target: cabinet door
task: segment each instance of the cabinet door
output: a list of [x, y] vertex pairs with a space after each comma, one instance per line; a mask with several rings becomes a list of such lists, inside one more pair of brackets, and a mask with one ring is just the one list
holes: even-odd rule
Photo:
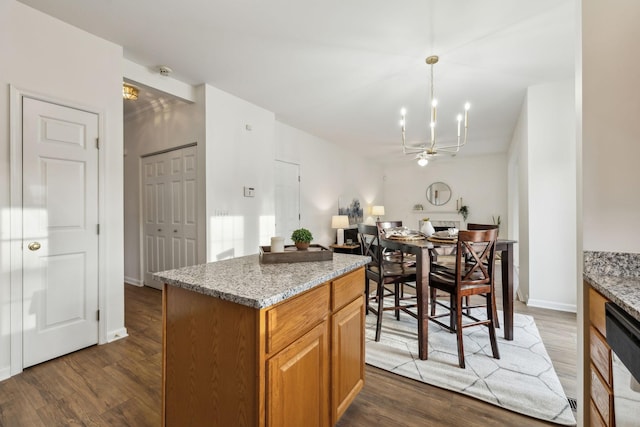
[[318, 427], [329, 426], [329, 363], [328, 320], [325, 320], [317, 326], [267, 361], [267, 382], [268, 392], [266, 397], [267, 405], [267, 427], [297, 427], [301, 426]]
[[364, 297], [360, 296], [335, 314], [332, 319], [332, 426], [336, 423], [364, 385]]

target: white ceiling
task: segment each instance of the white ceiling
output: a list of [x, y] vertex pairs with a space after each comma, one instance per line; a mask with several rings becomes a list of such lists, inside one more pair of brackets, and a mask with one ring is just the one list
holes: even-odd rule
[[577, 0], [319, 0], [134, 0], [21, 0], [21, 2], [124, 47], [124, 57], [149, 68], [168, 64], [174, 71], [172, 77], [194, 85], [207, 83], [276, 113], [278, 120], [322, 138], [383, 158], [408, 160], [400, 151], [399, 108], [407, 107], [407, 141], [423, 141], [427, 134], [426, 113], [429, 68], [423, 60], [432, 53], [441, 56], [435, 68], [435, 89], [439, 102], [440, 138], [455, 134], [455, 117], [467, 99], [472, 105], [469, 121], [469, 142], [460, 155], [506, 151], [528, 86], [573, 78], [577, 28]]

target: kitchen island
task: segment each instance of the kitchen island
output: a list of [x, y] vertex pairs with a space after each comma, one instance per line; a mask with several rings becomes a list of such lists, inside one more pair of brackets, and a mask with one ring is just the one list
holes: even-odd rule
[[[590, 382], [589, 417], [591, 426], [635, 425], [640, 404], [640, 394], [629, 390], [622, 383], [628, 383], [630, 379], [618, 358], [614, 356], [614, 350], [610, 344], [608, 333], [609, 323], [605, 307], [607, 303], [613, 303], [631, 319], [640, 322], [640, 254], [612, 252], [599, 252], [585, 251], [583, 277], [588, 296], [588, 316], [590, 325], [585, 335], [589, 343], [588, 365]], [[625, 349], [632, 352], [631, 346]], [[637, 359], [635, 352], [632, 357]]]
[[364, 385], [364, 269], [369, 257], [336, 253], [330, 261], [277, 264], [261, 264], [258, 254], [158, 273], [154, 276], [165, 283], [163, 295], [163, 347], [162, 414], [163, 426], [333, 426]]

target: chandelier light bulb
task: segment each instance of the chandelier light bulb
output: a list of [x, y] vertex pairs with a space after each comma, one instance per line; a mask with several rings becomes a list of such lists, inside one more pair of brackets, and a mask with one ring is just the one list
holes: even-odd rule
[[406, 115], [406, 109], [403, 107], [400, 112], [401, 115], [404, 116]]
[[437, 99], [433, 99], [432, 102], [432, 107], [437, 107], [438, 102]]
[[428, 160], [426, 158], [422, 157], [421, 156], [418, 160], [418, 165], [422, 167], [426, 166], [428, 164]]
[[466, 112], [467, 111], [470, 109], [470, 104], [471, 103], [467, 102], [464, 107]]

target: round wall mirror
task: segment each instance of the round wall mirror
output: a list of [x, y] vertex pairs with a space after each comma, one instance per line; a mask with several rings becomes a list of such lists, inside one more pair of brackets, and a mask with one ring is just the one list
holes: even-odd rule
[[435, 182], [428, 187], [426, 193], [426, 197], [428, 201], [432, 204], [436, 206], [440, 206], [446, 204], [451, 198], [451, 191], [450, 187], [446, 184], [442, 182]]

